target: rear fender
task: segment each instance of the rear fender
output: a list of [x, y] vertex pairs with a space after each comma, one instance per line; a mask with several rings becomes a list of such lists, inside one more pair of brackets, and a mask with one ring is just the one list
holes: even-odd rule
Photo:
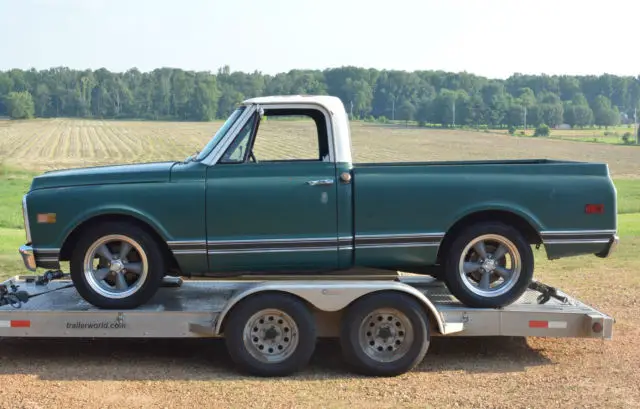
[[251, 295], [271, 291], [291, 294], [307, 302], [319, 310], [327, 312], [334, 312], [342, 310], [356, 300], [365, 295], [381, 291], [397, 291], [412, 295], [424, 306], [430, 318], [436, 321], [438, 329], [441, 334], [447, 334], [444, 321], [434, 304], [422, 293], [413, 287], [399, 282], [385, 281], [372, 281], [368, 282], [356, 281], [316, 281], [310, 282], [288, 281], [278, 281], [276, 282], [263, 282], [239, 292], [232, 297], [218, 317], [214, 329], [214, 334], [221, 335], [225, 319], [234, 306]]
[[459, 221], [473, 214], [489, 211], [500, 211], [510, 213], [520, 217], [529, 223], [538, 233], [544, 230], [543, 225], [529, 209], [514, 203], [496, 202], [484, 202], [482, 203], [476, 203], [471, 206], [465, 208], [457, 214], [454, 219], [449, 225], [447, 231]]

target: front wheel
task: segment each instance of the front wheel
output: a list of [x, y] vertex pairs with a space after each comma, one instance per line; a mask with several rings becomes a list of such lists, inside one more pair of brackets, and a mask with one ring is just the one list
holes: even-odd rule
[[149, 233], [137, 226], [124, 223], [104, 223], [84, 232], [74, 248], [70, 262], [71, 278], [79, 294], [88, 302], [97, 307], [107, 309], [128, 309], [135, 308], [147, 302], [157, 292], [166, 269], [165, 259], [157, 243]]
[[531, 247], [522, 234], [512, 227], [498, 222], [487, 222], [473, 225], [461, 232], [453, 242], [447, 253], [445, 263], [445, 281], [449, 289], [455, 297], [467, 306], [481, 308], [497, 308], [513, 303], [525, 292], [533, 276], [534, 258]]

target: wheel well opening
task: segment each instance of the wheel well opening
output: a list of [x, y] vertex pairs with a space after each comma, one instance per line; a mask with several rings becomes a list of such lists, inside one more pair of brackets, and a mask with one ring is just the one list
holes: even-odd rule
[[112, 214], [107, 214], [94, 217], [87, 220], [82, 223], [73, 230], [66, 239], [60, 251], [60, 261], [69, 261], [73, 250], [75, 246], [82, 234], [100, 224], [105, 223], [123, 222], [135, 225], [143, 229], [153, 237], [160, 247], [167, 260], [169, 269], [174, 270], [179, 269], [177, 261], [170, 250], [166, 242], [155, 229], [148, 224], [132, 216]]
[[529, 244], [541, 244], [542, 240], [536, 229], [524, 218], [511, 212], [498, 210], [491, 210], [473, 213], [464, 217], [459, 220], [449, 229], [440, 245], [438, 252], [437, 259], [438, 265], [443, 263], [442, 257], [445, 255], [456, 236], [464, 229], [474, 224], [484, 222], [501, 222], [513, 227], [521, 233]]
[[220, 325], [218, 333], [220, 334], [224, 334], [225, 328], [229, 318], [237, 308], [246, 302], [254, 297], [259, 296], [288, 296], [295, 299], [303, 304], [308, 308], [311, 313], [317, 311], [317, 308], [307, 300], [297, 295], [287, 291], [277, 290], [267, 290], [263, 291], [258, 291], [250, 294], [244, 297], [239, 300], [227, 311], [223, 317], [221, 317], [222, 321]]
[[379, 289], [365, 294], [353, 300], [344, 307], [341, 311], [343, 312], [350, 308], [355, 303], [364, 299], [378, 295], [382, 293], [391, 294], [410, 297], [418, 303], [423, 311], [426, 315], [428, 320], [428, 325], [430, 333], [436, 332], [440, 333], [439, 320], [434, 311], [419, 297], [409, 292], [396, 289]]

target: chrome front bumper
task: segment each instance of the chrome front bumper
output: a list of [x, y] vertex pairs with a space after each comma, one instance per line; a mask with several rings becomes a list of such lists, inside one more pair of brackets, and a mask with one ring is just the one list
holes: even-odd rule
[[609, 242], [606, 249], [601, 252], [596, 254], [596, 256], [603, 258], [607, 258], [614, 252], [617, 247], [619, 243], [619, 237], [618, 235], [614, 235], [609, 241]]
[[36, 271], [36, 262], [34, 252], [32, 247], [24, 245], [19, 248], [19, 252], [22, 257], [25, 266], [28, 270], [32, 271]]

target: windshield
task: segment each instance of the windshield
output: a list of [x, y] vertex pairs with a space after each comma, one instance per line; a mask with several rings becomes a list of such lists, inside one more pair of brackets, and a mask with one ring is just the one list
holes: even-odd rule
[[234, 111], [227, 119], [224, 123], [203, 149], [196, 157], [195, 160], [199, 161], [205, 158], [213, 149], [224, 136], [225, 136], [229, 129], [236, 121], [246, 108], [245, 106], [241, 106]]

